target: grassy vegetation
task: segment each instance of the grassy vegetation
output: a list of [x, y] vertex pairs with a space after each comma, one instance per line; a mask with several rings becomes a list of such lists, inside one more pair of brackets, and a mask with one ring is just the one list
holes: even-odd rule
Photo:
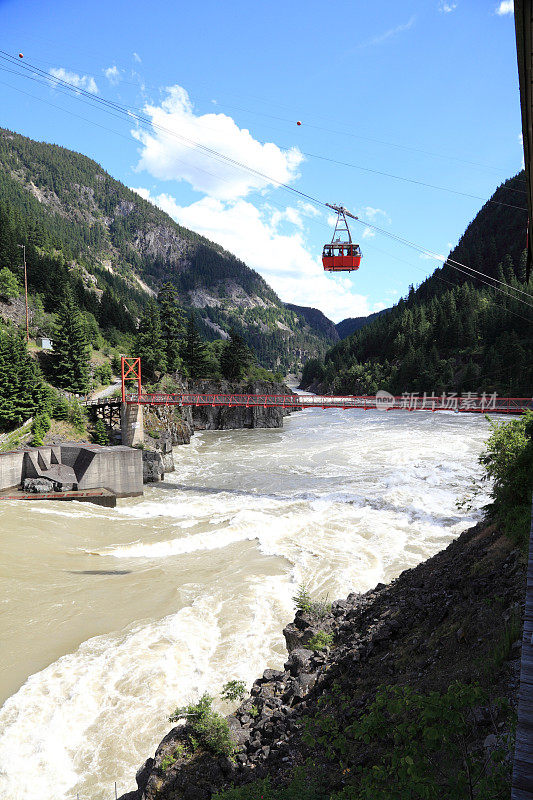
[[331, 647], [334, 641], [334, 637], [332, 633], [327, 633], [323, 631], [319, 631], [314, 635], [312, 636], [307, 645], [311, 649], [315, 651], [320, 651]]
[[324, 598], [313, 598], [310, 593], [308, 586], [304, 584], [300, 584], [295, 595], [292, 599], [295, 605], [296, 609], [312, 615], [315, 619], [320, 620], [325, 618], [331, 611], [331, 603], [329, 603], [327, 594]]
[[[512, 744], [508, 737], [499, 734], [490, 753], [478, 745], [474, 710], [491, 702], [480, 686], [455, 683], [445, 692], [420, 693], [406, 686], [382, 686], [366, 712], [355, 719], [350, 712], [351, 700], [334, 689], [322, 702], [322, 713], [304, 722], [303, 737], [311, 751], [332, 764], [336, 772], [334, 783], [312, 754], [305, 765], [295, 770], [287, 786], [266, 779], [216, 794], [212, 800], [373, 800], [490, 800], [510, 796], [510, 773], [508, 757]], [[363, 746], [365, 754], [364, 764], [353, 758], [354, 750]], [[500, 713], [505, 703], [498, 701]]]
[[191, 730], [193, 748], [194, 750], [194, 742], [198, 742], [215, 755], [228, 757], [232, 755], [234, 748], [230, 733], [229, 726], [226, 720], [212, 708], [213, 698], [205, 692], [197, 703], [177, 708], [169, 718], [170, 722], [175, 722], [185, 717]]

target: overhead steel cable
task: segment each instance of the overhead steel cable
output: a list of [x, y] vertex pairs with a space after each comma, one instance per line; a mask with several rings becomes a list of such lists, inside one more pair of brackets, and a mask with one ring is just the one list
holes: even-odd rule
[[[214, 158], [225, 162], [256, 175], [267, 181], [308, 200], [315, 205], [326, 208], [327, 204], [322, 201], [246, 164], [169, 129], [155, 123], [150, 118], [132, 112], [122, 105], [98, 96], [80, 87], [76, 87], [67, 81], [52, 75], [31, 64], [20, 62], [14, 57], [5, 51], [0, 49], [0, 59], [24, 68], [26, 73], [25, 77], [38, 76], [50, 83], [64, 87], [70, 95], [79, 99], [80, 95], [91, 102], [92, 107], [96, 104], [107, 109], [111, 109], [119, 114], [121, 118], [125, 116], [147, 126], [151, 129], [157, 129], [184, 142], [187, 146], [202, 150]], [[359, 218], [360, 223], [379, 232], [436, 260], [448, 263], [454, 268], [472, 278], [474, 277], [471, 273], [464, 271], [472, 268], [434, 253], [406, 239]], [[514, 295], [509, 294], [501, 289], [478, 278], [483, 283], [510, 298], [518, 301], [531, 308], [533, 306]], [[517, 291], [527, 296], [531, 296], [485, 273], [477, 273], [513, 291]], [[519, 210], [526, 210], [519, 207], [510, 206]]]
[[[74, 96], [83, 96], [86, 100], [90, 100], [92, 105], [98, 105], [113, 109], [129, 119], [133, 119], [153, 129], [159, 130], [183, 142], [188, 146], [206, 152], [214, 158], [225, 162], [261, 177], [269, 183], [273, 183], [307, 199], [311, 202], [325, 207], [323, 202], [294, 187], [259, 170], [187, 137], [180, 134], [173, 130], [160, 125], [144, 115], [137, 114], [114, 102], [90, 93], [82, 88], [74, 86], [68, 82], [47, 73], [37, 67], [20, 62], [20, 66], [27, 71], [34, 70], [50, 83], [66, 87]], [[13, 58], [0, 49], [0, 58], [7, 56], [12, 63], [19, 63]]]
[[507, 288], [520, 293], [528, 297], [532, 297], [531, 293], [514, 287], [507, 283], [491, 276], [453, 259], [434, 252], [411, 241], [378, 226], [358, 218], [357, 220], [367, 227], [372, 228], [406, 245], [414, 248], [426, 255], [438, 261], [470, 270], [478, 275], [488, 278]]
[[[466, 270], [473, 269], [466, 265], [433, 252], [385, 229], [363, 220], [360, 217], [356, 220], [366, 227], [374, 229], [390, 238], [414, 249], [421, 253], [430, 257], [444, 264], [448, 263], [453, 268], [460, 272], [485, 284], [491, 288], [512, 299], [522, 303], [528, 307], [533, 309], [533, 304], [528, 303], [517, 296], [504, 291], [499, 286], [495, 286], [482, 279], [477, 277]], [[498, 283], [512, 291], [516, 288], [485, 273], [474, 270], [472, 271]], [[517, 289], [515, 290], [533, 299], [533, 296], [529, 293]]]
[[[527, 211], [527, 207], [520, 207], [510, 204], [490, 199], [486, 199], [481, 196], [465, 192], [448, 187], [444, 187], [422, 181], [360, 165], [342, 161], [301, 150], [302, 154], [308, 157], [325, 161], [339, 165], [357, 169], [367, 172], [414, 184], [471, 198], [481, 200], [485, 203], [492, 203], [519, 210]], [[506, 189], [523, 194], [527, 194], [526, 190], [515, 189], [507, 186]]]
[[[444, 160], [448, 160], [477, 167], [486, 170], [498, 173], [502, 170], [495, 166], [442, 153], [434, 152], [396, 142], [392, 142], [373, 137], [357, 134], [352, 131], [344, 131], [315, 125], [311, 122], [304, 121], [304, 126], [334, 134], [348, 136], [362, 141], [366, 141], [425, 155]], [[217, 100], [216, 105], [221, 108], [226, 108], [257, 116], [263, 117], [290, 124], [294, 124], [294, 118], [279, 116], [260, 111], [233, 105], [224, 101], [221, 105]], [[252, 99], [290, 111], [293, 107], [253, 95], [247, 95]], [[94, 72], [93, 68], [71, 66], [71, 68], [84, 73]], [[39, 58], [33, 58], [37, 62], [51, 66], [58, 62]], [[131, 63], [127, 66], [114, 62], [116, 66], [124, 72], [131, 69]], [[129, 81], [122, 77], [120, 82], [127, 85], [138, 86], [137, 82]], [[241, 93], [222, 91], [222, 93], [241, 97]], [[319, 115], [314, 118], [320, 120], [328, 119]], [[148, 88], [160, 89], [153, 85], [147, 84]], [[40, 37], [32, 37], [38, 40]], [[208, 83], [203, 85], [208, 87]], [[19, 63], [15, 57], [14, 60]]]
[[[253, 168], [234, 159], [186, 137], [170, 129], [153, 122], [153, 120], [140, 113], [136, 113], [119, 104], [94, 94], [80, 87], [76, 87], [67, 81], [51, 74], [32, 64], [17, 61], [13, 56], [0, 49], [0, 57], [13, 63], [31, 73], [32, 70], [37, 73], [47, 82], [64, 86], [71, 94], [82, 95], [93, 104], [105, 105], [114, 109], [120, 113], [143, 123], [152, 129], [156, 129], [175, 137], [191, 146], [198, 148], [210, 153], [214, 157], [222, 158], [226, 161], [242, 169], [252, 171], [259, 176], [310, 199], [308, 195]], [[357, 169], [413, 184], [448, 192], [489, 203], [520, 210], [527, 211], [527, 208], [460, 191], [448, 187], [444, 187], [355, 164], [334, 159], [316, 154], [299, 151], [306, 156]], [[523, 192], [518, 189], [510, 189], [516, 192]], [[291, 148], [279, 148], [287, 150]]]

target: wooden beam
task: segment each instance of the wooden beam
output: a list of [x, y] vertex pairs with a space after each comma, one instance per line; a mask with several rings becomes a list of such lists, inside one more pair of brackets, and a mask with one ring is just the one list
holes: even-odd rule
[[529, 278], [533, 261], [533, 172], [531, 162], [531, 156], [533, 152], [533, 63], [532, 59], [533, 53], [533, 0], [515, 0], [514, 7], [518, 70], [520, 93], [524, 157], [528, 208], [528, 245], [527, 274]]
[[532, 517], [529, 544], [529, 555], [524, 623], [522, 642], [521, 667], [518, 714], [514, 763], [513, 770], [511, 800], [533, 800], [533, 512]]

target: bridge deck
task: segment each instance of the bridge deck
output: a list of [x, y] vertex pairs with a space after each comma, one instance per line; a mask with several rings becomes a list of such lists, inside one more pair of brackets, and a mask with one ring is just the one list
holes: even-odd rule
[[[485, 395], [478, 397], [468, 395], [460, 397], [447, 395], [433, 396], [410, 394], [395, 397], [357, 396], [284, 395], [181, 393], [173, 394], [157, 393], [149, 393], [140, 395], [126, 395], [127, 404], [227, 407], [253, 407], [294, 409], [317, 408], [333, 408], [369, 410], [378, 408], [382, 410], [435, 411], [456, 411], [469, 412], [518, 414], [533, 408], [533, 398], [499, 398], [494, 395]], [[100, 401], [89, 401], [90, 404], [98, 405]], [[121, 403], [117, 398], [116, 403]]]
[[[468, 395], [459, 397], [450, 395], [434, 396], [410, 394], [395, 397], [355, 396], [284, 395], [179, 393], [175, 394], [155, 393], [149, 393], [140, 395], [126, 395], [126, 404], [157, 405], [174, 405], [187, 406], [280, 408], [298, 410], [309, 408], [333, 408], [371, 410], [377, 408], [382, 410], [433, 411], [453, 411], [487, 413], [519, 414], [529, 409], [533, 411], [533, 398], [508, 398], [486, 395], [475, 397]], [[87, 400], [87, 405], [94, 407], [117, 406], [122, 402], [120, 398]]]

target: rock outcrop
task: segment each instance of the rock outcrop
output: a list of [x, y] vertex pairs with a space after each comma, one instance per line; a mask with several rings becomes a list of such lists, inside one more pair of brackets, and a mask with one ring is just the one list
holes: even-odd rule
[[[365, 594], [354, 593], [315, 614], [300, 611], [284, 631], [289, 656], [282, 669], [266, 669], [253, 685], [249, 696], [227, 720], [236, 747], [232, 760], [212, 755], [201, 747], [191, 752], [187, 745], [189, 733], [187, 724], [173, 728], [137, 774], [138, 789], [121, 800], [209, 800], [215, 792], [269, 775], [275, 783], [289, 781], [294, 767], [304, 763], [309, 755], [321, 769], [321, 750], [309, 751], [301, 737], [302, 717], [320, 713], [320, 700], [333, 685], [350, 697], [350, 714], [362, 714], [374, 699], [378, 687], [383, 684], [405, 684], [424, 692], [443, 691], [456, 680], [467, 683], [480, 677], [480, 665], [487, 664], [492, 670], [488, 676], [491, 694], [516, 703], [519, 675], [520, 642], [513, 644], [498, 663], [493, 658], [495, 643], [509, 637], [509, 620], [519, 620], [514, 629], [518, 630], [524, 595], [525, 567], [519, 551], [497, 530], [480, 524], [464, 533], [445, 550], [415, 568], [407, 570], [389, 585], [380, 584]], [[475, 713], [479, 748], [496, 732], [500, 737], [506, 722], [495, 713], [481, 707]], [[332, 649], [313, 650], [319, 630], [335, 642]], [[342, 787], [342, 777], [334, 776], [337, 787]], [[324, 760], [324, 774], [333, 767]]]
[[[225, 430], [245, 428], [278, 428], [283, 427], [283, 417], [291, 413], [281, 408], [209, 407], [192, 407], [192, 421], [195, 430]], [[187, 391], [202, 393], [237, 394], [263, 394], [267, 395], [280, 394], [294, 394], [285, 384], [271, 383], [260, 381], [238, 383], [225, 381], [192, 381], [188, 383]]]

